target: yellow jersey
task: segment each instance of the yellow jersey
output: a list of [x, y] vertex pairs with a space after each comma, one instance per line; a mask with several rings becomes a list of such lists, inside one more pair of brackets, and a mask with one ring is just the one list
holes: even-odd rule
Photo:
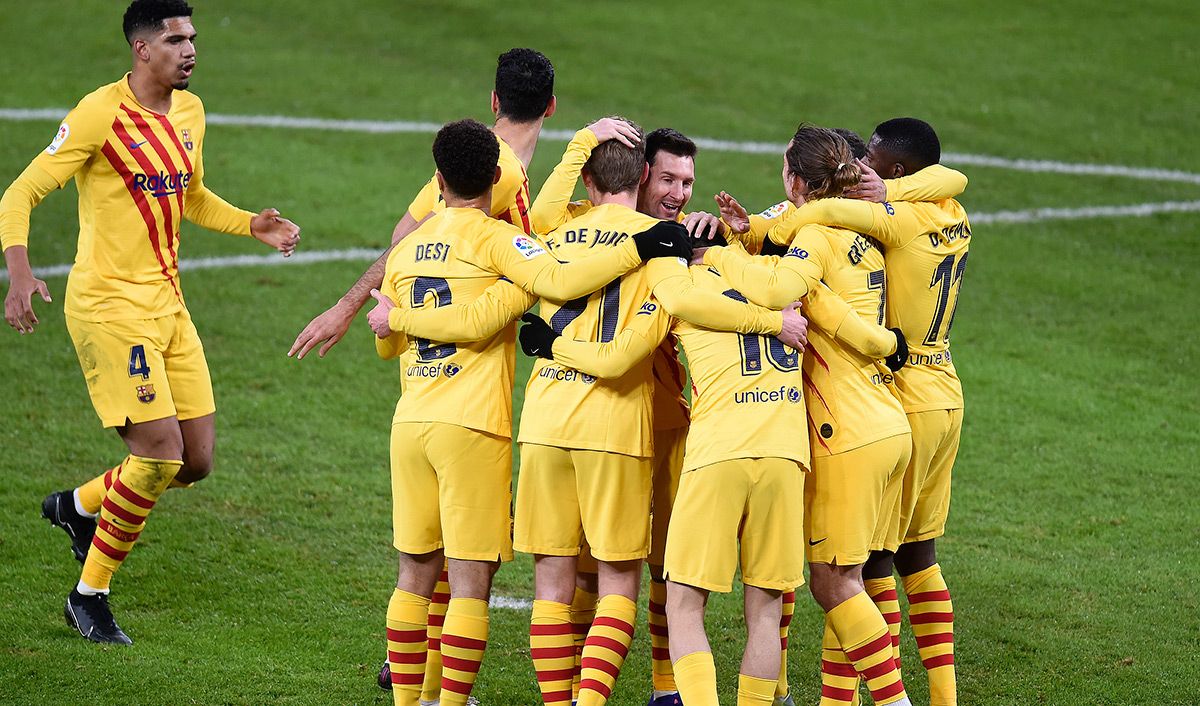
[[[490, 215], [494, 218], [515, 225], [528, 235], [534, 232], [530, 217], [530, 196], [526, 167], [509, 145], [497, 136], [500, 151], [498, 165], [501, 171], [500, 180], [493, 185]], [[445, 207], [435, 175], [419, 192], [408, 208], [409, 215], [418, 222], [430, 213]]]
[[[857, 315], [872, 323], [884, 323], [886, 284], [883, 255], [874, 241], [858, 233], [817, 225], [805, 225], [795, 234], [786, 256], [753, 258], [737, 247], [709, 249], [705, 261], [715, 266], [725, 279], [752, 301], [793, 301], [800, 285], [809, 286], [810, 278], [821, 281], [851, 307]], [[893, 385], [893, 375], [877, 360], [837, 341], [836, 331], [826, 331], [818, 326], [810, 328], [803, 364], [805, 396], [813, 454], [819, 456], [841, 453], [910, 430]], [[781, 296], [770, 289], [792, 287]]]
[[206, 131], [204, 108], [199, 98], [188, 91], [174, 91], [170, 112], [162, 115], [140, 105], [128, 83], [129, 75], [98, 89], [82, 99], [64, 119], [54, 140], [9, 189], [31, 194], [26, 204], [0, 213], [0, 237], [4, 248], [28, 244], [29, 212], [52, 188], [61, 187], [74, 176], [78, 190], [79, 234], [77, 254], [66, 285], [65, 312], [76, 318], [94, 322], [156, 318], [174, 313], [185, 307], [179, 278], [180, 222], [185, 218], [208, 229], [249, 236], [252, 213], [231, 206], [204, 187], [203, 147]]
[[[507, 325], [483, 340], [455, 343], [410, 337], [406, 346], [399, 351], [402, 393], [395, 410], [393, 422], [438, 422], [449, 423], [504, 437], [511, 437], [511, 400], [515, 366], [515, 328], [510, 317]], [[413, 309], [433, 309], [472, 302], [500, 279], [496, 273], [460, 260], [456, 254], [464, 243], [485, 235], [491, 220], [480, 209], [443, 208], [396, 245], [388, 258], [381, 292], [402, 307]]]
[[[526, 391], [518, 441], [574, 449], [598, 450], [640, 457], [653, 455], [651, 358], [643, 358], [620, 377], [599, 379], [545, 359], [536, 359]], [[577, 340], [601, 342], [611, 341], [619, 331], [629, 326], [650, 298], [651, 291], [641, 267], [606, 284], [600, 291], [568, 301], [541, 299], [540, 314], [560, 335]], [[569, 261], [589, 258], [596, 251], [621, 247], [623, 243], [632, 242], [630, 235], [649, 229], [658, 220], [616, 203], [593, 207], [584, 215], [570, 220], [546, 236], [545, 241], [557, 259]], [[667, 331], [663, 325], [659, 342]]]
[[889, 326], [898, 327], [904, 332], [909, 348], [909, 361], [896, 375], [896, 382], [905, 410], [909, 412], [962, 408], [964, 404], [961, 384], [955, 369], [950, 349], [950, 335], [969, 252], [971, 230], [965, 209], [954, 199], [932, 202], [879, 204], [845, 199], [822, 199], [805, 205], [797, 212], [797, 219], [847, 227], [874, 237], [886, 248], [886, 277], [888, 288], [886, 315]]

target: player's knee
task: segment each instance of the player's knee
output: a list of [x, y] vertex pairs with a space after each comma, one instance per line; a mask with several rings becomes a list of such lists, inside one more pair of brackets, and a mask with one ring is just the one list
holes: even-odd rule
[[175, 478], [179, 481], [185, 483], [193, 483], [208, 477], [212, 470], [212, 454], [192, 454], [185, 448], [183, 452], [183, 466]]

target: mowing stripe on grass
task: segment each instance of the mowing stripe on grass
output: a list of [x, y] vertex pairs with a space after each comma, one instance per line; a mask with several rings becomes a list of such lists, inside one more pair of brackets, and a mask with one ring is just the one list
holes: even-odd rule
[[[1200, 201], [1175, 201], [1171, 202], [1145, 203], [1122, 206], [1100, 206], [1076, 208], [1045, 208], [1024, 210], [977, 213], [970, 216], [971, 223], [976, 226], [983, 224], [1025, 224], [1045, 221], [1121, 217], [1143, 217], [1164, 213], [1200, 212]], [[343, 261], [373, 261], [381, 255], [383, 251], [364, 248], [332, 250], [298, 251], [288, 259], [275, 254], [226, 256], [186, 259], [180, 261], [180, 270], [185, 271], [239, 267], [289, 265]], [[34, 268], [34, 273], [39, 277], [60, 277], [70, 273], [70, 263]], [[7, 270], [0, 269], [0, 282], [8, 280]]]
[[[1200, 184], [1200, 174], [1175, 170], [1126, 166], [1071, 163], [1044, 160], [1014, 159], [985, 155], [946, 152], [942, 156], [946, 163], [990, 167], [1026, 172], [1119, 177], [1155, 181], [1169, 181]], [[258, 127], [380, 134], [401, 133], [434, 134], [442, 126], [438, 123], [409, 121], [348, 120], [284, 116], [207, 114], [207, 124], [247, 127]], [[693, 139], [701, 148], [717, 151], [751, 154], [781, 154], [784, 148], [783, 144], [766, 142], [725, 140], [701, 137]], [[69, 110], [60, 108], [32, 109], [11, 109], [0, 109], [0, 121], [58, 121], [65, 116]], [[574, 131], [548, 128], [541, 133], [545, 139], [566, 141], [572, 138]]]

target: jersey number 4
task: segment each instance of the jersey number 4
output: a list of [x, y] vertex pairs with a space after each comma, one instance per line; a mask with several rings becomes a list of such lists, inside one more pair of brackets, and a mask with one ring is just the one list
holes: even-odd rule
[[[411, 303], [414, 308], [422, 306], [428, 293], [434, 293], [434, 308], [450, 305], [453, 301], [449, 285], [446, 279], [437, 277], [417, 277], [414, 282], [411, 293]], [[456, 353], [456, 345], [452, 343], [434, 343], [427, 339], [416, 338], [419, 362], [430, 362], [448, 357]]]
[[144, 380], [149, 379], [151, 374], [143, 344], [131, 346], [128, 367], [128, 373], [130, 377], [134, 377], [141, 376]]
[[[742, 376], [759, 375], [762, 371], [762, 350], [766, 349], [769, 362], [775, 368], [784, 372], [795, 371], [799, 366], [799, 356], [797, 352], [789, 350], [783, 343], [773, 336], [736, 333], [739, 338], [742, 361]], [[731, 289], [723, 292], [724, 295], [743, 303], [747, 302], [746, 297], [736, 290]]]

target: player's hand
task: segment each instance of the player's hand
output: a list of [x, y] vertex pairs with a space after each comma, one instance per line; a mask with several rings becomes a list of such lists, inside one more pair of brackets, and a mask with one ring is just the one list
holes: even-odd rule
[[278, 209], [269, 208], [262, 211], [251, 219], [250, 227], [252, 235], [258, 240], [282, 253], [286, 257], [290, 257], [300, 240], [300, 228], [290, 220], [280, 217]]
[[603, 118], [586, 127], [594, 133], [600, 143], [615, 139], [628, 147], [634, 147], [641, 141], [638, 133], [630, 124], [622, 120], [611, 118]]
[[906, 339], [900, 328], [891, 328], [897, 339], [897, 350], [891, 355], [884, 359], [885, 365], [893, 372], [899, 371], [907, 362], [909, 351]]
[[381, 339], [386, 338], [393, 333], [388, 320], [390, 312], [396, 306], [392, 300], [376, 289], [372, 289], [370, 294], [378, 302], [368, 315], [368, 322], [373, 332]]
[[302, 359], [311, 350], [319, 344], [323, 344], [317, 353], [322, 359], [328, 351], [344, 337], [357, 312], [340, 302], [313, 319], [298, 335], [288, 352], [287, 356]]
[[518, 336], [521, 347], [524, 353], [529, 356], [540, 357], [547, 359], [553, 359], [552, 347], [554, 342], [560, 335], [541, 317], [531, 313], [526, 313], [520, 318], [524, 325], [520, 328]]
[[726, 192], [723, 191], [713, 197], [717, 202], [721, 219], [731, 228], [734, 233], [741, 234], [746, 233], [750, 229], [749, 215], [745, 208], [733, 197]]
[[44, 302], [52, 302], [46, 282], [30, 275], [12, 279], [5, 301], [5, 319], [11, 326], [23, 335], [27, 333], [32, 333], [39, 322], [32, 305], [32, 298], [35, 293], [40, 295]]
[[805, 349], [807, 342], [807, 320], [801, 312], [801, 302], [797, 301], [790, 304], [782, 310], [783, 320], [782, 331], [775, 337], [787, 346], [802, 354]]
[[860, 168], [862, 176], [858, 184], [845, 190], [842, 196], [873, 202], [882, 203], [886, 201], [887, 195], [886, 185], [876, 172], [863, 161], [856, 158], [856, 162]]
[[694, 212], [689, 214], [683, 219], [682, 224], [686, 229], [693, 243], [700, 240], [714, 240], [725, 234], [726, 226], [715, 216], [705, 212]]
[[692, 248], [687, 231], [681, 224], [669, 221], [660, 221], [649, 229], [633, 235], [633, 239], [636, 245], [638, 253], [643, 261], [658, 257], [677, 257], [687, 261], [691, 258]]

